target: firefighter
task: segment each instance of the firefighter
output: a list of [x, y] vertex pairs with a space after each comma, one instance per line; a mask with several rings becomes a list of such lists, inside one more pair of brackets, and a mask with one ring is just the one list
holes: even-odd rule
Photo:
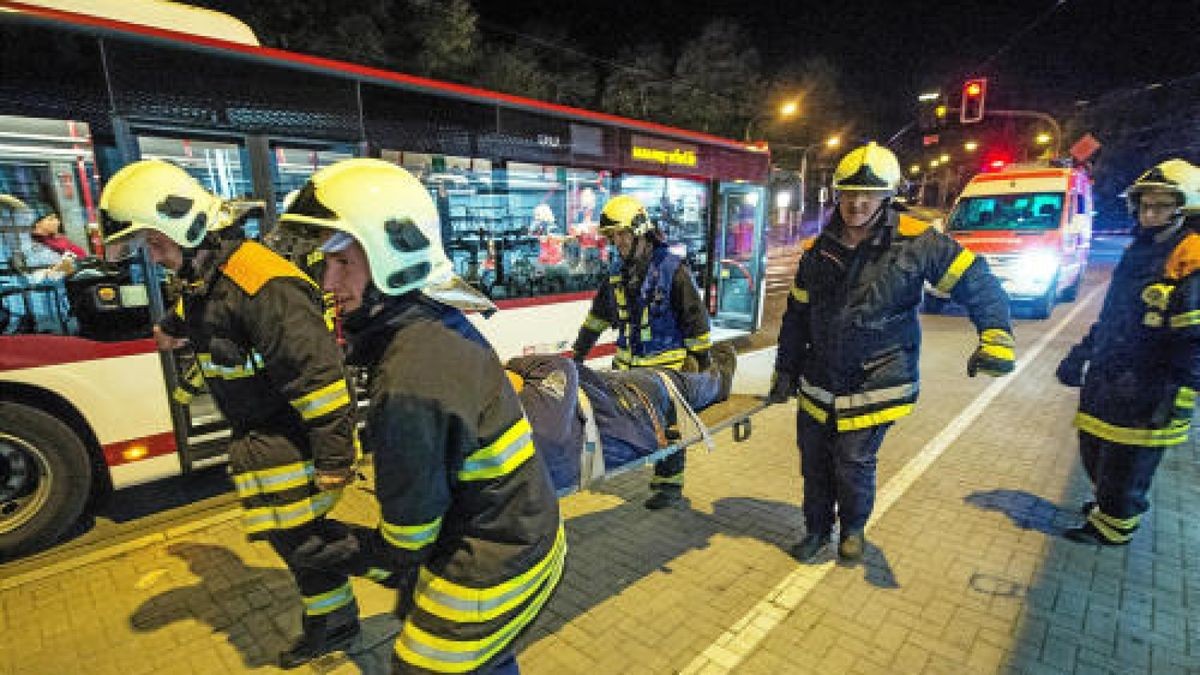
[[928, 224], [899, 213], [890, 204], [901, 180], [899, 164], [891, 151], [872, 143], [849, 152], [838, 164], [832, 177], [838, 203], [822, 233], [804, 242], [780, 331], [774, 374], [768, 398], [778, 404], [798, 392], [797, 440], [800, 448], [806, 534], [790, 551], [804, 563], [815, 559], [830, 541], [836, 513], [840, 526], [839, 557], [850, 562], [862, 557], [865, 544], [863, 533], [874, 504], [877, 452], [892, 422], [910, 413], [918, 396], [918, 359], [920, 347], [919, 306], [926, 281], [965, 306], [979, 334], [979, 344], [967, 363], [968, 374], [1002, 375], [1014, 369], [1014, 356], [1008, 298], [984, 261]]
[[403, 625], [395, 645], [393, 665], [400, 672], [516, 672], [512, 641], [536, 618], [562, 576], [566, 545], [556, 498], [547, 469], [535, 450], [528, 421], [494, 351], [461, 310], [493, 311], [492, 303], [456, 276], [442, 247], [438, 211], [426, 188], [405, 170], [382, 160], [351, 158], [315, 172], [280, 219], [285, 227], [325, 230], [323, 287], [335, 296], [348, 342], [347, 363], [367, 367], [370, 405], [365, 418], [364, 445], [374, 453], [376, 492], [381, 509], [380, 533], [392, 549], [398, 597], [396, 612]]
[[[622, 369], [650, 366], [674, 369], [705, 370], [709, 367], [710, 331], [709, 316], [688, 266], [681, 258], [671, 252], [640, 201], [631, 196], [618, 196], [608, 201], [601, 214], [600, 233], [614, 243], [620, 257], [610, 275], [602, 281], [573, 347], [574, 360], [582, 364], [604, 330], [613, 325], [617, 331], [615, 368]], [[660, 509], [681, 501], [686, 454], [680, 451], [655, 464], [651, 487], [653, 494], [645, 503], [647, 509]]]
[[211, 194], [181, 168], [159, 160], [143, 160], [124, 167], [109, 180], [101, 196], [100, 209], [110, 242], [136, 238], [155, 262], [175, 272], [183, 289], [176, 307], [154, 330], [161, 349], [174, 349], [190, 343], [202, 381], [190, 374], [178, 397], [206, 385], [233, 432], [228, 448], [231, 475], [243, 508], [243, 523], [249, 536], [266, 539], [287, 564], [299, 587], [304, 605], [301, 638], [279, 656], [281, 667], [292, 668], [328, 652], [347, 648], [359, 633], [358, 608], [346, 574], [314, 564], [305, 556], [318, 555], [339, 566], [350, 565], [358, 544], [347, 526], [326, 517], [354, 475], [357, 450], [353, 439], [352, 406], [340, 352], [322, 316], [319, 288], [298, 269], [260, 244], [245, 239], [241, 227], [246, 212]]
[[1185, 221], [1186, 211], [1200, 208], [1200, 169], [1175, 158], [1161, 163], [1142, 174], [1125, 193], [1129, 210], [1135, 221], [1134, 239], [1115, 268], [1099, 317], [1081, 343], [1072, 348], [1056, 370], [1061, 383], [1081, 389], [1077, 417], [1081, 461], [1093, 486], [1094, 498], [1083, 506], [1084, 524], [1064, 532], [1067, 540], [1113, 546], [1129, 544], [1149, 504], [1147, 496], [1156, 469], [1165, 452], [1188, 441], [1196, 389], [1200, 388], [1200, 273], [1200, 237], [1193, 221]]

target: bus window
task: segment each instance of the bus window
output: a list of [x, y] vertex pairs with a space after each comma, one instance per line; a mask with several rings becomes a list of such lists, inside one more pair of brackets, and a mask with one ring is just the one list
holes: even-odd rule
[[659, 227], [669, 243], [683, 256], [690, 267], [698, 287], [704, 288], [703, 276], [708, 260], [707, 232], [708, 227], [709, 190], [703, 182], [676, 178], [626, 174], [621, 177], [619, 193], [635, 196], [645, 205], [651, 218]]
[[79, 333], [79, 323], [71, 310], [65, 280], [91, 264], [90, 256], [96, 244], [88, 239], [94, 227], [96, 184], [88, 125], [71, 121], [5, 116], [0, 116], [0, 333], [51, 333], [71, 336]]

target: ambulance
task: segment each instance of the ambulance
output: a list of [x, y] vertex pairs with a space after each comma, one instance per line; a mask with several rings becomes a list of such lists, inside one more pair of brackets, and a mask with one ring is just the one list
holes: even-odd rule
[[[1074, 302], [1084, 276], [1091, 243], [1093, 216], [1092, 183], [1084, 170], [1073, 167], [1013, 165], [976, 175], [962, 191], [945, 223], [945, 231], [963, 246], [985, 259], [1017, 307], [1027, 309], [1030, 318], [1047, 319], [1059, 301]], [[941, 304], [943, 298], [927, 298], [927, 306]]]

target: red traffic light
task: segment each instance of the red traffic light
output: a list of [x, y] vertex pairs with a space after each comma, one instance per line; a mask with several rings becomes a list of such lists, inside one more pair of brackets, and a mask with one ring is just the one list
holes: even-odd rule
[[987, 88], [987, 78], [977, 78], [966, 81], [963, 86], [960, 114], [960, 122], [964, 124], [978, 122], [983, 119], [984, 111], [984, 104]]

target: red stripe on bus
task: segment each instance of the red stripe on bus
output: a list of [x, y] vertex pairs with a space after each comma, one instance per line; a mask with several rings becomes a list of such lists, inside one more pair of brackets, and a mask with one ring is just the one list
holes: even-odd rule
[[174, 432], [165, 432], [150, 436], [104, 445], [102, 449], [106, 465], [112, 467], [169, 454], [176, 452], [176, 442]]
[[135, 355], [156, 352], [156, 345], [152, 338], [118, 342], [99, 342], [71, 336], [43, 335], [0, 335], [0, 372]]
[[[611, 342], [597, 345], [588, 353], [588, 359], [600, 358], [613, 355], [617, 352], [617, 347], [615, 342]], [[569, 349], [560, 353], [560, 355], [569, 358], [573, 356], [573, 352]]]
[[753, 154], [769, 155], [761, 147], [712, 135], [624, 117], [456, 84], [283, 50], [228, 41], [171, 30], [5, 0], [0, 2], [0, 7], [41, 19], [61, 23], [98, 28], [152, 38], [265, 58], [388, 81], [465, 97], [503, 102], [512, 105], [597, 121], [704, 142]]
[[1067, 176], [1069, 170], [1061, 169], [1053, 169], [1051, 170], [1044, 170], [990, 174], [978, 174], [972, 181], [977, 182], [1009, 181], [1009, 180], [1033, 178], [1063, 178]]
[[555, 294], [542, 296], [496, 300], [494, 304], [501, 309], [514, 309], [580, 301], [589, 301], [595, 296], [595, 290], [578, 292]]

